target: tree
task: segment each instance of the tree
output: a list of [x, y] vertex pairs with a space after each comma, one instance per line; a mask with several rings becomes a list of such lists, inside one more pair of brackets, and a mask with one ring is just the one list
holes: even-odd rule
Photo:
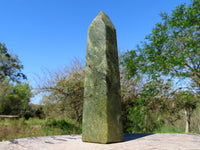
[[22, 72], [23, 66], [16, 55], [12, 55], [11, 53], [8, 53], [8, 51], [4, 43], [0, 43], [0, 82], [2, 82], [6, 79], [10, 80], [14, 82], [20, 82], [20, 79], [26, 79], [26, 77]]
[[28, 104], [32, 95], [31, 90], [28, 84], [23, 82], [22, 83], [22, 79], [27, 79], [25, 75], [22, 72], [23, 66], [17, 56], [10, 53], [8, 51], [4, 43], [0, 43], [0, 113], [7, 115], [15, 115], [24, 116], [25, 114], [28, 110]]
[[167, 107], [166, 105], [168, 101], [170, 95], [169, 90], [171, 87], [170, 82], [165, 83], [163, 79], [156, 79], [154, 80], [149, 80], [143, 85], [142, 89], [138, 94], [138, 96], [132, 99], [133, 105], [133, 106], [129, 108], [129, 113], [128, 118], [130, 121], [130, 125], [128, 131], [133, 133], [138, 132], [152, 132], [161, 128], [164, 122], [163, 117], [162, 119], [162, 114], [166, 111]]
[[44, 111], [50, 115], [53, 110], [55, 114], [64, 115], [81, 123], [82, 117], [83, 93], [84, 89], [84, 67], [82, 62], [77, 59], [75, 59], [71, 65], [71, 67], [66, 67], [61, 69], [54, 72], [46, 71], [46, 76], [38, 82], [38, 86], [37, 91], [40, 93], [45, 93], [41, 102], [41, 103], [45, 105], [44, 107]]
[[[178, 112], [184, 108], [187, 115], [191, 115], [191, 106], [196, 106], [196, 101], [190, 101], [190, 104], [183, 102], [189, 99], [188, 96], [184, 95], [184, 91], [190, 90], [194, 92], [195, 94], [199, 94], [200, 88], [200, 16], [200, 0], [193, 0], [191, 4], [187, 6], [184, 4], [177, 6], [172, 12], [172, 14], [168, 15], [165, 13], [161, 13], [162, 22], [156, 24], [155, 28], [153, 28], [152, 33], [145, 37], [145, 40], [141, 44], [137, 46], [136, 50], [131, 50], [123, 54], [121, 58], [121, 63], [126, 69], [126, 75], [130, 78], [138, 79], [144, 76], [146, 80], [155, 80], [161, 77], [166, 79], [171, 78], [174, 82], [173, 78], [175, 77], [183, 81], [182, 79], [186, 79], [190, 81], [186, 89], [183, 89], [183, 87], [173, 87], [173, 89], [168, 89], [168, 98], [164, 99], [166, 113], [172, 114], [177, 117]], [[156, 99], [163, 94], [161, 92], [157, 93], [156, 98], [151, 92], [156, 90], [149, 91], [144, 87], [138, 98], [132, 100], [138, 104], [131, 109], [131, 114], [135, 114], [132, 112], [139, 112], [148, 108], [149, 110], [149, 103], [153, 104], [150, 98]], [[176, 97], [178, 97], [177, 91], [182, 88], [183, 96], [179, 95], [180, 100]], [[181, 109], [180, 107], [175, 108], [177, 103], [183, 101]], [[138, 120], [145, 116], [140, 113]], [[145, 91], [150, 92], [149, 95], [145, 95]], [[132, 115], [133, 122], [136, 121]], [[192, 107], [194, 109], [197, 107]]]
[[9, 92], [10, 88], [8, 80], [3, 80], [5, 81], [0, 82], [0, 112], [2, 112], [3, 108], [2, 104], [5, 99], [5, 97], [10, 91]]
[[31, 117], [36, 117], [42, 119], [46, 118], [45, 117], [44, 110], [43, 111], [43, 106], [41, 105], [29, 103], [29, 107], [28, 105], [29, 108], [27, 112], [26, 112], [24, 117], [27, 119]]
[[181, 91], [175, 95], [174, 100], [175, 98], [175, 103], [176, 107], [180, 110], [184, 110], [185, 116], [185, 131], [187, 134], [190, 130], [190, 121], [192, 113], [197, 107], [197, 105], [198, 105], [200, 101], [198, 99], [199, 97], [190, 91]]
[[142, 88], [142, 83], [144, 83], [140, 80], [138, 81], [137, 82], [135, 78], [127, 78], [126, 72], [126, 68], [125, 68], [121, 66], [119, 67], [120, 75], [121, 93], [122, 112], [122, 117], [124, 132], [128, 132], [132, 126], [132, 122], [129, 117], [130, 113], [130, 108], [134, 107], [135, 105], [134, 101], [132, 100], [138, 97], [140, 92], [141, 92]]
[[24, 83], [22, 83], [14, 85], [10, 83], [7, 87], [7, 90], [1, 98], [0, 105], [1, 106], [0, 113], [7, 115], [20, 115], [18, 116], [23, 117], [27, 111], [29, 111], [28, 103], [30, 102], [30, 99], [32, 96], [31, 90], [28, 84]]
[[146, 37], [144, 41], [141, 46], [138, 46], [137, 50], [128, 51], [128, 52], [124, 54], [122, 64], [126, 66], [129, 75], [133, 76], [139, 73], [145, 73], [150, 75], [148, 76], [154, 77], [158, 74], [167, 75], [173, 77], [178, 77], [187, 78], [191, 79], [198, 89], [200, 89], [200, 16], [200, 0], [193, 0], [191, 5], [187, 6], [185, 4], [177, 6], [175, 10], [173, 10], [171, 15], [167, 15], [166, 13], [162, 13], [161, 16], [163, 21], [161, 23], [157, 23], [155, 28], [153, 28], [152, 33]]

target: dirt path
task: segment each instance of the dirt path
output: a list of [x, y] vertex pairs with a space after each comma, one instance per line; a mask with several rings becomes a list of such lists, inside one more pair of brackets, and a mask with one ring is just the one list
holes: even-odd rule
[[13, 140], [12, 141], [0, 142], [0, 150], [200, 150], [200, 134], [124, 134], [124, 142], [119, 143], [107, 144], [84, 143], [83, 143], [81, 139], [81, 135], [72, 135], [56, 136], [42, 137], [28, 138]]

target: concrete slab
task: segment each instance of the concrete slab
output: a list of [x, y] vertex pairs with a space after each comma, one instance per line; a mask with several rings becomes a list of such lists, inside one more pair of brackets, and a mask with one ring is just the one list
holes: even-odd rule
[[0, 150], [200, 150], [200, 134], [124, 134], [124, 142], [108, 144], [106, 144], [86, 143], [82, 142], [82, 136], [80, 135], [68, 135], [58, 136], [38, 137], [28, 138], [12, 140], [10, 141], [0, 142]]

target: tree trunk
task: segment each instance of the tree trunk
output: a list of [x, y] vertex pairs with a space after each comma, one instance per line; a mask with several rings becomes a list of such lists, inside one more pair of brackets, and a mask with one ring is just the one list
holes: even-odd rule
[[185, 133], [189, 133], [190, 125], [190, 113], [186, 108], [185, 111], [185, 118], [186, 124], [185, 129]]

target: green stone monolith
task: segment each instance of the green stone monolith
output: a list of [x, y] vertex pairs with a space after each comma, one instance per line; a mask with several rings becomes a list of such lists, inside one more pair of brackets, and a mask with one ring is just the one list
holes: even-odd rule
[[82, 140], [85, 142], [104, 143], [108, 143], [119, 142], [123, 141], [123, 134], [121, 114], [121, 103], [120, 80], [119, 71], [118, 56], [116, 34], [116, 30], [108, 16], [102, 12], [100, 12], [90, 25], [88, 31], [87, 43], [86, 66], [85, 72], [84, 93], [83, 115], [82, 134]]

